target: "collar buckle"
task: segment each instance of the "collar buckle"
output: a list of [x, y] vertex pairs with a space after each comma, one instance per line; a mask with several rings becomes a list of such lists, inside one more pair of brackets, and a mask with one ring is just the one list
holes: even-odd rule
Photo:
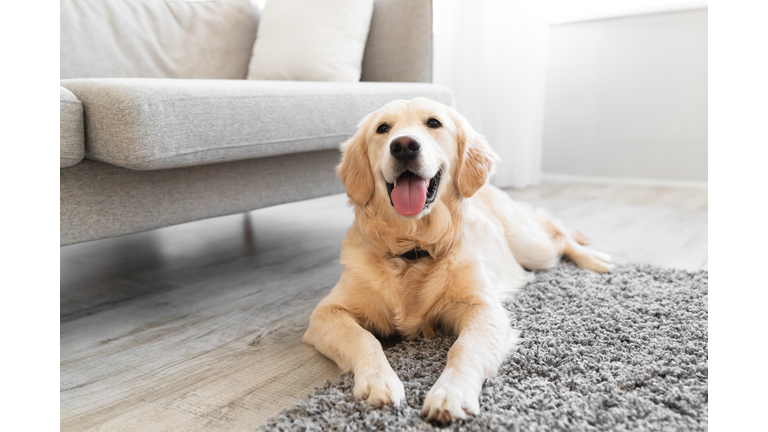
[[399, 255], [395, 255], [395, 257], [404, 259], [409, 260], [417, 260], [423, 258], [431, 257], [430, 253], [427, 251], [419, 248], [415, 248], [411, 250]]

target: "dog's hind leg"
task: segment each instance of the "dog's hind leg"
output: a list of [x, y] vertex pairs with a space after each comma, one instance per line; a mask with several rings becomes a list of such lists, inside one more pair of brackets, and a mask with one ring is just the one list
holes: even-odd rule
[[534, 209], [527, 204], [515, 202], [504, 192], [494, 187], [484, 187], [479, 198], [492, 210], [504, 226], [505, 236], [515, 258], [521, 265], [530, 270], [536, 270], [549, 268], [557, 264], [563, 254], [574, 261], [579, 267], [602, 273], [610, 272], [613, 267], [610, 257], [606, 254], [584, 247], [588, 242], [587, 238], [579, 232], [566, 230], [561, 222], [541, 209]]
[[571, 235], [575, 241], [579, 244], [583, 246], [589, 244], [589, 240], [584, 234], [577, 230], [573, 230], [572, 232], [571, 230]]
[[611, 263], [611, 259], [610, 255], [585, 247], [574, 241], [566, 243], [564, 254], [576, 263], [580, 267], [600, 273], [608, 273], [615, 267]]
[[570, 231], [566, 229], [561, 222], [550, 215], [542, 209], [537, 209], [532, 216], [535, 221], [550, 238], [558, 253], [558, 257], [564, 255], [571, 259], [579, 267], [601, 273], [607, 273], [611, 271], [614, 266], [610, 263], [611, 259], [609, 255], [583, 246], [589, 242], [584, 235], [577, 231]]

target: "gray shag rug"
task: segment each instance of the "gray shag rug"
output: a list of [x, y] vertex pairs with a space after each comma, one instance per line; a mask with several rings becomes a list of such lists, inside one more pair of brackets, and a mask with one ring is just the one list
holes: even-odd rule
[[442, 427], [425, 421], [421, 415], [421, 407], [427, 393], [445, 366], [447, 352], [456, 338], [441, 337], [402, 342], [385, 351], [393, 368], [405, 385], [406, 401], [397, 408], [374, 408], [352, 396], [353, 377], [348, 374], [313, 391], [307, 399], [286, 409], [262, 426], [261, 430], [310, 431], [402, 430], [515, 431], [574, 430], [578, 431], [681, 430], [708, 430], [708, 272], [664, 269], [647, 265], [620, 265], [609, 275], [600, 275], [565, 264], [538, 274], [535, 281], [522, 289], [505, 306], [510, 313], [513, 328], [522, 330], [522, 341], [503, 365], [498, 376], [487, 380], [481, 394], [479, 415]]

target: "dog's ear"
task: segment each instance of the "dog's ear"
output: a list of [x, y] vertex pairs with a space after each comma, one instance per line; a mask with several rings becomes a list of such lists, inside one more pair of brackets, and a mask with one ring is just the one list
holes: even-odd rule
[[353, 203], [362, 206], [366, 205], [372, 197], [374, 192], [374, 183], [373, 174], [369, 162], [366, 138], [368, 131], [370, 122], [373, 116], [370, 114], [362, 120], [358, 126], [358, 130], [353, 137], [341, 145], [342, 157], [341, 163], [337, 166], [337, 174], [345, 188], [348, 196]]
[[457, 130], [457, 136], [459, 164], [457, 168], [455, 181], [458, 192], [465, 198], [473, 196], [488, 180], [494, 171], [495, 163], [500, 159], [484, 138], [474, 130], [467, 120], [455, 110], [450, 111]]

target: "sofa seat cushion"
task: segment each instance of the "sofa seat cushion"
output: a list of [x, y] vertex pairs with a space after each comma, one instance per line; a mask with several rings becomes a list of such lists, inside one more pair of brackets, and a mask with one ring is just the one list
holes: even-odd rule
[[81, 103], [72, 92], [60, 86], [60, 168], [68, 167], [76, 164], [83, 159], [85, 148], [83, 108]]
[[86, 132], [86, 157], [134, 170], [150, 170], [191, 166], [334, 148], [354, 134], [358, 122], [367, 114], [392, 100], [425, 97], [453, 106], [453, 96], [450, 90], [440, 85], [417, 83], [351, 83], [229, 80], [127, 79], [97, 79], [63, 80], [62, 85], [73, 92], [84, 105]]

